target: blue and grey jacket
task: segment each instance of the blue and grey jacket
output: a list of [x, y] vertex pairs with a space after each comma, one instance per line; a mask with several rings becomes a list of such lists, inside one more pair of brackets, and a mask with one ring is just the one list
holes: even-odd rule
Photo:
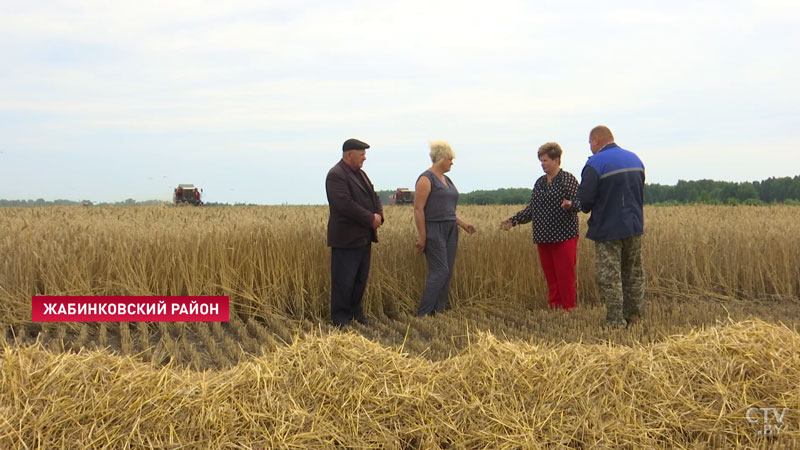
[[617, 240], [643, 234], [643, 196], [645, 173], [643, 164], [636, 154], [620, 147], [614, 143], [610, 143], [589, 158], [582, 172], [581, 181], [577, 195], [584, 213], [591, 212], [586, 237], [595, 241], [604, 241]]

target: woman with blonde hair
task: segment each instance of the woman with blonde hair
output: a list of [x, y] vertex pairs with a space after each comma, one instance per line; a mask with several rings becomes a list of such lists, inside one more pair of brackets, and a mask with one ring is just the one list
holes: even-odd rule
[[445, 175], [452, 167], [455, 154], [449, 144], [443, 141], [435, 141], [430, 144], [432, 166], [420, 175], [416, 183], [414, 203], [414, 217], [418, 235], [416, 247], [419, 252], [424, 252], [428, 268], [426, 282], [418, 312], [418, 316], [432, 315], [445, 309], [451, 279], [453, 272], [458, 241], [458, 226], [470, 234], [476, 231], [475, 227], [456, 215], [456, 207], [459, 195], [458, 191], [450, 178]]

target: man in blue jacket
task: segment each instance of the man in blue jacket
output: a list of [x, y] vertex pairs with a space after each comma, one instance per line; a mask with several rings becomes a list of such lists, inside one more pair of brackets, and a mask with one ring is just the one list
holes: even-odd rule
[[644, 274], [642, 261], [641, 240], [643, 233], [643, 196], [645, 173], [643, 164], [637, 155], [616, 145], [610, 128], [601, 125], [592, 129], [589, 138], [590, 147], [593, 154], [588, 160], [582, 172], [582, 178], [577, 195], [584, 213], [591, 213], [586, 237], [595, 241], [597, 284], [607, 309], [606, 324], [614, 328], [624, 328], [641, 315], [643, 307], [644, 287]]

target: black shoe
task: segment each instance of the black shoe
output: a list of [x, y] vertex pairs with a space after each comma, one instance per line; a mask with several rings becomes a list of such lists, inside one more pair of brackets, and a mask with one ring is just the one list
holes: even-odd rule
[[362, 316], [360, 317], [355, 318], [355, 321], [365, 326], [369, 326], [369, 321], [366, 317]]
[[338, 329], [343, 329], [346, 327], [351, 325], [351, 322], [349, 321], [345, 321], [347, 322], [332, 322], [332, 325]]

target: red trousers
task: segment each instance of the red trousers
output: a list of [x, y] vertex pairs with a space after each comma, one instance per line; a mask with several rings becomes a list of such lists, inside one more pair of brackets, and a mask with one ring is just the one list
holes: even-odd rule
[[577, 260], [577, 250], [578, 236], [567, 241], [555, 243], [543, 243], [537, 244], [541, 264], [547, 283], [549, 293], [548, 297], [549, 305], [551, 309], [560, 307], [567, 311], [575, 307], [576, 299], [576, 283], [575, 268]]

